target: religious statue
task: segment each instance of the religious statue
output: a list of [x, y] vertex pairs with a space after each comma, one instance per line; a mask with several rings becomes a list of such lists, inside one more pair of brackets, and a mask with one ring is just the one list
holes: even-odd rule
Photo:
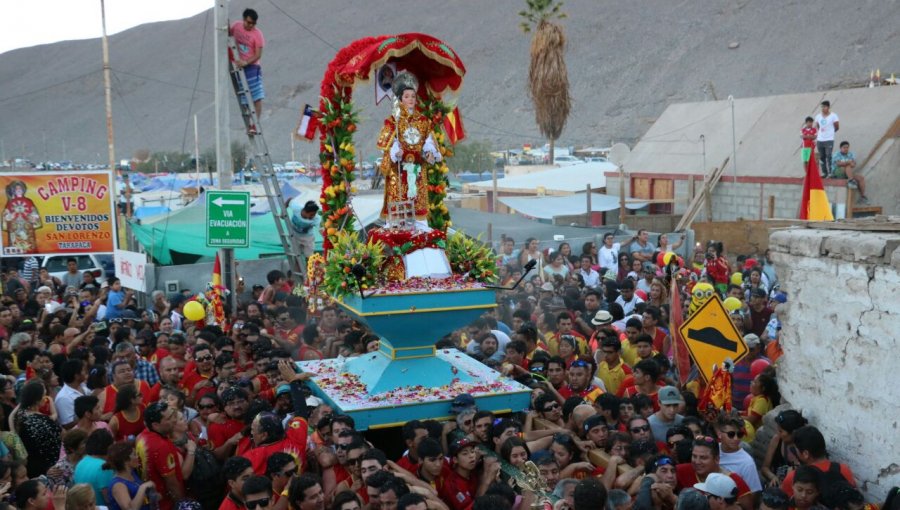
[[384, 154], [380, 169], [385, 178], [384, 203], [381, 216], [385, 219], [390, 204], [409, 200], [414, 202], [415, 218], [423, 221], [428, 213], [427, 178], [424, 164], [431, 164], [441, 160], [441, 154], [431, 134], [433, 128], [431, 120], [416, 109], [418, 84], [417, 79], [410, 72], [402, 71], [393, 79], [393, 91], [396, 98], [391, 116], [386, 119], [378, 139], [377, 146]]
[[33, 201], [25, 196], [27, 189], [25, 183], [19, 180], [13, 180], [6, 188], [7, 202], [2, 215], [2, 229], [7, 233], [8, 241], [4, 247], [5, 254], [20, 253], [33, 253], [37, 252], [37, 246], [35, 230], [42, 226], [40, 215]]

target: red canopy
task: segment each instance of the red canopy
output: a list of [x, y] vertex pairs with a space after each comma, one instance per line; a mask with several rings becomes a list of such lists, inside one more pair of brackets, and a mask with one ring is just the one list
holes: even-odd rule
[[398, 70], [407, 70], [418, 78], [420, 85], [419, 95], [426, 91], [437, 95], [448, 89], [455, 91], [460, 88], [465, 71], [465, 67], [454, 51], [443, 42], [429, 35], [417, 33], [408, 33], [395, 35], [385, 35], [360, 39], [340, 50], [327, 68], [321, 86], [321, 96], [331, 99], [334, 95], [336, 87], [344, 89], [344, 96], [352, 95], [352, 88], [356, 80], [368, 80], [371, 72], [390, 62], [396, 63]]

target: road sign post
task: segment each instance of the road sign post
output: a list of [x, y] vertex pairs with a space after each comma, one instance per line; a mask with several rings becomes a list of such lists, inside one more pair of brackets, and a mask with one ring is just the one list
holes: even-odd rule
[[713, 296], [682, 324], [679, 330], [696, 365], [704, 380], [708, 382], [713, 375], [715, 366], [721, 366], [725, 360], [729, 359], [736, 363], [746, 356], [749, 350], [742, 337], [730, 319], [729, 313], [718, 296]]
[[206, 191], [206, 243], [207, 247], [226, 248], [247, 248], [250, 244], [250, 192], [228, 191]]

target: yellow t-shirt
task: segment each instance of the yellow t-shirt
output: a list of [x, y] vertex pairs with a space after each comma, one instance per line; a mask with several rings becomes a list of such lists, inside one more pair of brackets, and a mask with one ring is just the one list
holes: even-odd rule
[[623, 366], [624, 361], [620, 362], [615, 368], [611, 369], [606, 361], [602, 361], [599, 365], [596, 376], [603, 381], [607, 392], [615, 394], [628, 374], [624, 371]]

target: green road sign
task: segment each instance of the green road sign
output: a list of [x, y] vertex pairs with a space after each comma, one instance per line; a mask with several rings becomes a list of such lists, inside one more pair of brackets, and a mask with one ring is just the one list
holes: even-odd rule
[[228, 248], [248, 248], [250, 243], [250, 192], [230, 191], [206, 191], [206, 243], [207, 247]]

